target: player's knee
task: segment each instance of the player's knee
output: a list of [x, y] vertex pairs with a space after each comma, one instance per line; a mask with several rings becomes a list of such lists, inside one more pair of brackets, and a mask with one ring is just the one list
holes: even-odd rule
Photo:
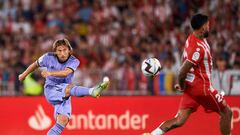
[[73, 86], [74, 85], [68, 84], [70, 85], [67, 85], [65, 89], [65, 93], [66, 97], [69, 97], [70, 95], [70, 91]]
[[69, 120], [70, 119], [66, 116], [62, 115], [58, 115], [57, 118], [57, 122], [62, 125], [65, 126], [68, 124]]

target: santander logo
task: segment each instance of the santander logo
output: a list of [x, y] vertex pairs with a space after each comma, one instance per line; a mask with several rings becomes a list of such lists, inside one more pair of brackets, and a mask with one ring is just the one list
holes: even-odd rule
[[46, 115], [42, 106], [43, 105], [38, 105], [34, 115], [33, 115], [29, 118], [28, 123], [31, 128], [35, 130], [44, 130], [50, 127], [52, 122], [51, 123], [51, 119]]

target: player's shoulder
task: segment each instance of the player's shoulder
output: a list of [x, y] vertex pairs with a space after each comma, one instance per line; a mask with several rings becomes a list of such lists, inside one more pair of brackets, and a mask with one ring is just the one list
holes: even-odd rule
[[70, 61], [79, 62], [79, 60], [73, 55], [71, 55], [68, 60]]
[[188, 46], [188, 48], [193, 49], [198, 48], [202, 50], [203, 48], [204, 50], [204, 48], [200, 42], [199, 39], [198, 39], [192, 34], [190, 34], [187, 40], [188, 44], [187, 42]]
[[187, 39], [189, 44], [192, 46], [195, 46], [197, 44], [197, 40], [195, 36], [192, 34], [191, 33], [188, 37], [188, 39]]

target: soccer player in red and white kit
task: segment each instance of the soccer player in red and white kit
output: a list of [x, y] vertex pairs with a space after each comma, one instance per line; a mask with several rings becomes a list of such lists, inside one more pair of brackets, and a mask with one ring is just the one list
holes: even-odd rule
[[230, 135], [231, 130], [231, 126], [232, 112], [230, 108], [227, 104], [223, 96], [217, 90], [213, 88], [210, 79], [212, 68], [212, 58], [209, 45], [206, 39], [208, 37], [209, 29], [209, 23], [208, 16], [201, 14], [195, 14], [191, 19], [191, 24], [193, 31], [189, 36], [185, 44], [183, 55], [183, 63], [180, 69], [178, 76], [178, 84], [174, 86], [178, 90], [182, 91], [183, 93], [180, 104], [179, 110], [174, 118], [163, 122], [159, 127], [152, 131], [151, 135], [161, 135], [175, 128], [180, 127], [184, 124], [191, 114], [196, 111], [200, 105], [203, 106], [206, 112], [217, 112], [220, 116], [220, 129], [222, 135]]

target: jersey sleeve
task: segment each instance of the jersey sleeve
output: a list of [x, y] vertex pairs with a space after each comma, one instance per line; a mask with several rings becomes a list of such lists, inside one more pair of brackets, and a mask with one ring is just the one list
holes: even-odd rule
[[187, 50], [187, 60], [192, 63], [196, 66], [197, 65], [203, 60], [204, 56], [204, 51], [203, 47], [197, 44], [197, 42], [193, 42], [189, 44], [189, 48]]
[[37, 64], [41, 67], [47, 67], [48, 57], [47, 59], [48, 55], [46, 52], [45, 54], [38, 58], [40, 59], [37, 60]]
[[73, 70], [74, 72], [76, 70], [80, 63], [81, 62], [77, 59], [75, 59], [71, 61], [67, 66], [67, 68], [69, 68]]

